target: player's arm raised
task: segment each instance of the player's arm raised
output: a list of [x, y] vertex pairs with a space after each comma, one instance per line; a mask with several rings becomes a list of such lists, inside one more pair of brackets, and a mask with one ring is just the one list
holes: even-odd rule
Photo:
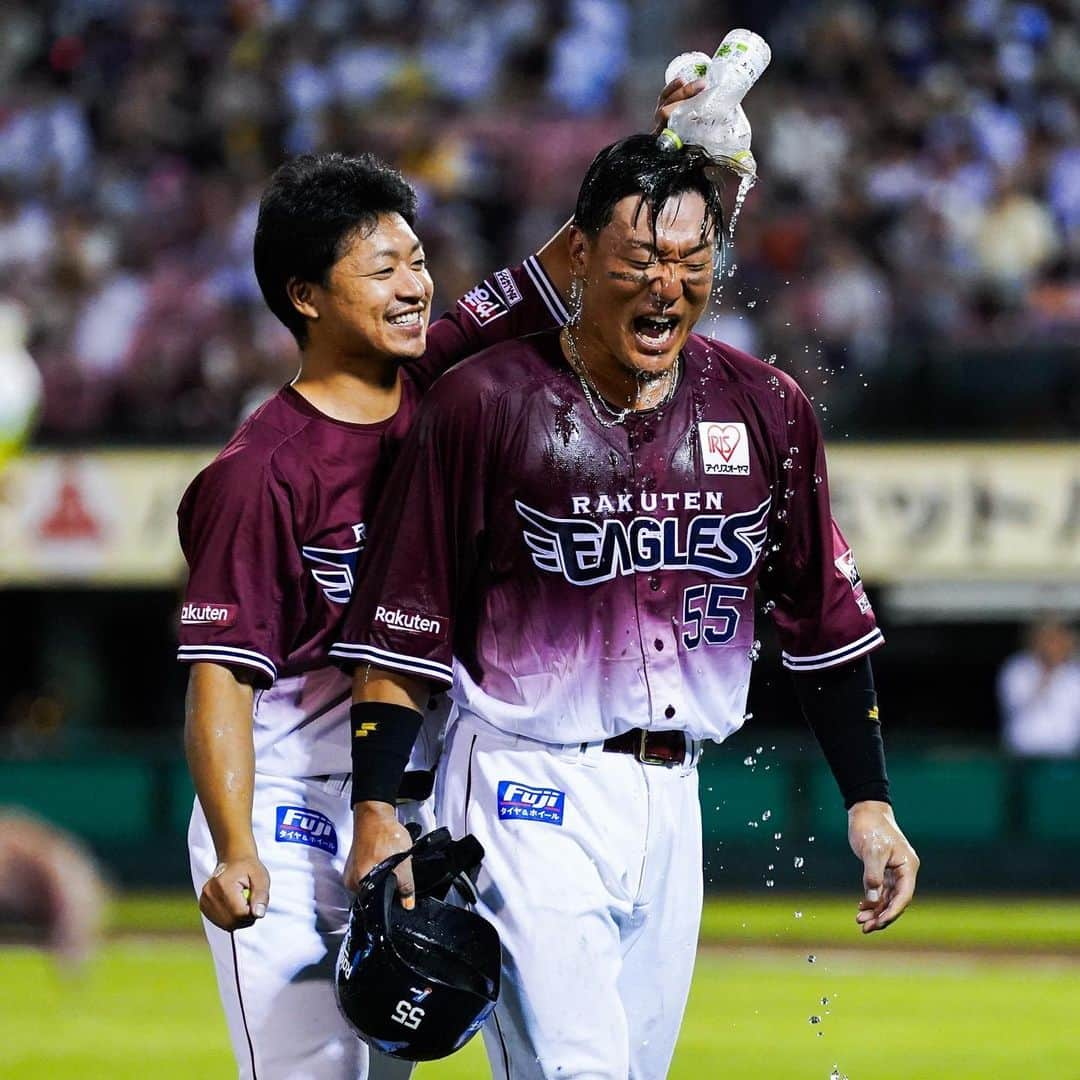
[[191, 666], [186, 702], [185, 749], [196, 791], [214, 841], [218, 865], [200, 894], [200, 910], [213, 923], [227, 932], [248, 926], [265, 914], [269, 900], [269, 874], [260, 861], [252, 829], [252, 805], [254, 778], [254, 755], [252, 721], [253, 689], [245, 671], [210, 662], [197, 662]]
[[[423, 704], [431, 696], [428, 687], [421, 680], [401, 673], [360, 665], [354, 672], [352, 719], [353, 772], [353, 839], [344, 874], [346, 887], [356, 892], [363, 877], [379, 862], [412, 846], [413, 839], [397, 818], [395, 800], [413, 743], [421, 725]], [[407, 859], [397, 869], [398, 891], [405, 908], [414, 906], [414, 890], [410, 863]]]

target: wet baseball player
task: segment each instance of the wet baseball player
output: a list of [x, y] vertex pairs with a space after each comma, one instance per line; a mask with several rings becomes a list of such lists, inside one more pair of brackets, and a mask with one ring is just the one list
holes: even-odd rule
[[[198, 795], [189, 834], [192, 869], [241, 1077], [356, 1079], [366, 1075], [367, 1051], [336, 1010], [332, 985], [333, 964], [351, 900], [341, 880], [351, 830], [348, 741], [349, 678], [326, 659], [350, 594], [384, 480], [424, 389], [455, 361], [494, 342], [565, 321], [565, 310], [540, 257], [494, 273], [428, 328], [432, 288], [421, 242], [413, 230], [417, 197], [400, 175], [372, 157], [332, 155], [297, 157], [277, 171], [262, 199], [255, 242], [255, 268], [268, 306], [295, 335], [302, 357], [299, 375], [257, 410], [187, 490], [179, 510], [180, 537], [190, 571], [181, 617], [179, 659], [192, 665], [187, 700], [186, 751]], [[435, 712], [397, 798], [422, 799], [429, 794], [441, 713]], [[409, 1065], [382, 1059], [372, 1076], [407, 1075]]]
[[[485, 350], [443, 377], [422, 405], [389, 483], [380, 530], [333, 655], [354, 661], [354, 837], [345, 875], [351, 884], [378, 860], [411, 844], [393, 813], [393, 799], [430, 691], [449, 687], [457, 709], [439, 768], [435, 813], [456, 834], [472, 832], [486, 848], [478, 910], [498, 927], [504, 948], [503, 994], [484, 1035], [495, 1077], [659, 1080], [667, 1074], [691, 980], [702, 900], [701, 837], [696, 765], [704, 741], [720, 742], [743, 724], [754, 645], [755, 588], [772, 616], [805, 710], [837, 779], [849, 817], [849, 840], [864, 869], [857, 921], [866, 933], [890, 925], [912, 897], [918, 860], [892, 815], [869, 654], [883, 641], [849, 547], [831, 517], [824, 451], [812, 407], [793, 379], [742, 352], [691, 333], [709, 297], [721, 208], [700, 150], [662, 151], [651, 136], [634, 136], [600, 152], [582, 183], [570, 237], [570, 325]], [[398, 884], [407, 905], [412, 883], [403, 865]]]

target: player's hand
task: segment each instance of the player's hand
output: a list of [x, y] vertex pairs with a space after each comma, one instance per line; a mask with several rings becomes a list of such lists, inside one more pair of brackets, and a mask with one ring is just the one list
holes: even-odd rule
[[856, 921], [864, 934], [884, 929], [897, 919], [908, 906], [914, 894], [917, 874], [920, 865], [918, 856], [896, 823], [891, 806], [887, 802], [865, 801], [854, 804], [849, 811], [848, 837], [853, 852], [862, 861], [864, 897], [860, 902]]
[[203, 887], [198, 905], [206, 918], [223, 930], [231, 931], [248, 927], [265, 915], [269, 901], [270, 876], [268, 872], [256, 855], [224, 859], [218, 863], [213, 874]]
[[[354, 807], [354, 829], [352, 846], [347, 859], [344, 874], [346, 888], [355, 893], [358, 889], [361, 881], [374, 866], [393, 855], [410, 849], [414, 842], [409, 832], [398, 820], [395, 808], [387, 802], [358, 802]], [[404, 908], [411, 910], [415, 905], [411, 858], [401, 863], [395, 870], [399, 897]]]
[[680, 78], [675, 78], [663, 88], [659, 96], [654, 116], [654, 134], [660, 134], [667, 125], [673, 108], [682, 101], [691, 98], [705, 89], [706, 83], [705, 79], [698, 79], [685, 84]]

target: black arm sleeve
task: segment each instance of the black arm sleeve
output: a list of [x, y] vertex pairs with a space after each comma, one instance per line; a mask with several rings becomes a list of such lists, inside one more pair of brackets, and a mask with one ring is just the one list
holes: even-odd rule
[[843, 797], [845, 808], [864, 800], [891, 802], [883, 742], [870, 659], [864, 656], [852, 663], [825, 670], [793, 674], [793, 682], [805, 716], [818, 741]]

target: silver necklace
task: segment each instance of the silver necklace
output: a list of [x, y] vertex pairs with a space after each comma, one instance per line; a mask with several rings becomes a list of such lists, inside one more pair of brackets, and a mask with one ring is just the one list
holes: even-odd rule
[[[629, 406], [618, 410], [612, 407], [593, 384], [578, 351], [576, 340], [569, 326], [565, 326], [564, 330], [571, 367], [578, 378], [591, 410], [602, 427], [610, 428], [624, 423], [628, 415], [634, 410]], [[651, 408], [661, 408], [671, 401], [678, 383], [680, 355], [678, 353], [669, 375], [669, 384], [663, 400]], [[597, 401], [607, 414], [607, 419], [602, 415]]]

